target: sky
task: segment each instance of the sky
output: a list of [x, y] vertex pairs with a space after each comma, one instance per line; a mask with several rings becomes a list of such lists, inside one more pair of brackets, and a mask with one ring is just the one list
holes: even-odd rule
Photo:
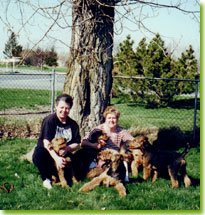
[[[47, 20], [42, 16], [43, 10], [39, 10], [39, 15], [32, 16], [33, 10], [27, 6], [21, 7], [17, 4], [7, 4], [8, 0], [1, 0], [0, 7], [1, 7], [0, 14], [0, 59], [4, 59], [3, 52], [10, 33], [9, 29], [11, 29], [18, 35], [17, 39], [20, 45], [21, 45], [25, 48], [33, 48], [38, 42], [38, 46], [44, 49], [54, 46], [57, 52], [65, 54], [69, 52], [69, 48], [71, 36], [71, 28], [67, 28], [65, 27], [72, 24], [71, 8], [67, 10], [65, 19], [62, 19], [61, 22], [63, 29], [57, 26], [53, 27], [46, 37], [42, 39], [43, 36], [48, 30], [53, 21], [49, 16]], [[178, 57], [183, 52], [191, 45], [193, 46], [197, 59], [200, 55], [200, 26], [191, 16], [174, 9], [162, 9], [154, 11], [149, 8], [143, 8], [143, 13], [152, 16], [144, 20], [145, 26], [155, 33], [159, 33], [165, 42], [165, 46], [174, 51], [174, 55]], [[126, 39], [127, 35], [131, 34], [131, 39], [135, 41], [134, 47], [136, 47], [142, 38], [146, 37], [148, 43], [154, 36], [154, 34], [150, 33], [132, 23], [134, 19], [139, 16], [139, 7], [133, 13], [128, 16], [129, 21], [126, 19], [121, 20], [115, 25], [114, 46], [114, 54], [118, 49], [119, 43]], [[193, 0], [189, 0], [186, 4], [186, 10], [199, 10], [199, 5], [192, 4]], [[49, 6], [47, 1], [40, 1], [44, 3], [43, 7], [51, 6], [61, 0], [49, 0]], [[55, 19], [55, 10], [50, 13]], [[121, 22], [124, 25], [123, 30], [119, 27]], [[118, 11], [123, 14], [123, 9], [119, 8]], [[6, 17], [5, 15], [6, 7], [8, 12]], [[37, 2], [37, 0], [31, 0], [30, 2]], [[116, 12], [116, 20], [119, 18]], [[21, 13], [19, 13], [19, 8], [21, 9]], [[20, 18], [23, 13], [23, 19]]]

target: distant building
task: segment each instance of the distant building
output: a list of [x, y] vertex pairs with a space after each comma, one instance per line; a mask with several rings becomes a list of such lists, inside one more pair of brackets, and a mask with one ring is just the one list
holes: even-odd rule
[[6, 64], [6, 69], [8, 72], [8, 65], [11, 64], [12, 64], [12, 66], [13, 70], [12, 68], [13, 72], [15, 68], [15, 64], [19, 62], [20, 62], [21, 58], [19, 57], [13, 57], [9, 59], [3, 59], [0, 61], [4, 64]]

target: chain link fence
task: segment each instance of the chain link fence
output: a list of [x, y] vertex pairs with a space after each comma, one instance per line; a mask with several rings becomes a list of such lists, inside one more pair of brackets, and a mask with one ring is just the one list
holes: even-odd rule
[[[178, 95], [174, 101], [168, 107], [154, 108], [147, 108], [142, 101], [138, 101], [134, 99], [129, 100], [128, 97], [132, 98], [136, 97], [136, 93], [131, 90], [130, 79], [136, 85], [143, 79], [141, 78], [113, 76], [114, 84], [113, 89], [117, 86], [121, 93], [112, 92], [111, 104], [115, 105], [120, 110], [121, 114], [119, 124], [126, 128], [145, 128], [149, 129], [154, 128], [158, 129], [164, 127], [179, 127], [184, 132], [189, 132], [193, 133], [193, 138], [195, 138], [197, 128], [200, 128], [200, 103], [199, 80], [165, 79], [155, 79], [156, 82], [189, 82], [195, 90], [191, 93]], [[0, 124], [13, 120], [27, 120], [43, 118], [54, 110], [54, 103], [56, 96], [62, 92], [65, 78], [65, 73], [57, 73], [53, 70], [52, 72], [31, 71], [20, 70], [14, 73], [6, 73], [0, 72]], [[125, 86], [130, 86], [124, 88], [119, 84], [119, 80], [124, 81]], [[153, 81], [153, 78], [143, 78], [149, 81]]]
[[[130, 128], [137, 128], [141, 131], [146, 130], [158, 130], [162, 128], [177, 128], [184, 133], [189, 133], [195, 141], [196, 135], [197, 135], [199, 139], [200, 131], [200, 81], [192, 79], [184, 79], [140, 77], [118, 76], [113, 76], [113, 98], [112, 100], [121, 112], [120, 122], [123, 127]], [[161, 96], [162, 97], [161, 102], [167, 101], [167, 106], [160, 106], [156, 108], [156, 101]], [[182, 91], [185, 87], [191, 89], [191, 92], [187, 93], [180, 93], [180, 87]], [[178, 92], [171, 99], [165, 96], [168, 94], [172, 95], [171, 92]], [[163, 90], [164, 95], [158, 95], [163, 93], [158, 88], [164, 89]], [[146, 89], [145, 85], [149, 86]]]
[[0, 73], [0, 117], [7, 117], [14, 116], [11, 118], [25, 118], [31, 115], [35, 118], [43, 114], [49, 113], [53, 111], [54, 107], [54, 100], [57, 95], [62, 92], [65, 77], [65, 73], [60, 73], [56, 74], [54, 70], [52, 72], [32, 71], [18, 70], [14, 73]]

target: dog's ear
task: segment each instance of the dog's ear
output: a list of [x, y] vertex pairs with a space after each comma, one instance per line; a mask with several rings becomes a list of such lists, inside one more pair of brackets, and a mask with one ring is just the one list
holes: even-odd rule
[[92, 143], [93, 143], [97, 142], [97, 138], [101, 135], [102, 135], [102, 130], [98, 129], [93, 129], [90, 133], [88, 137], [88, 141]]
[[147, 142], [148, 142], [148, 137], [146, 136], [144, 136], [144, 141]]
[[151, 148], [152, 146], [149, 142], [147, 137], [147, 142], [146, 140], [143, 144], [143, 149], [146, 150], [152, 149]]
[[111, 160], [112, 162], [117, 161], [121, 158], [121, 156], [118, 152], [117, 154], [113, 154], [111, 157]]

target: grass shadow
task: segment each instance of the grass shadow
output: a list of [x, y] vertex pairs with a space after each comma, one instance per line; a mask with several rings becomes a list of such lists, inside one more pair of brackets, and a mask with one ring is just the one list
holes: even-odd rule
[[[195, 98], [192, 98], [188, 99], [183, 99], [172, 101], [169, 105], [170, 107], [180, 109], [185, 109], [189, 110], [190, 109], [194, 109], [195, 102]], [[200, 100], [201, 99], [197, 98], [197, 110], [200, 110]]]

